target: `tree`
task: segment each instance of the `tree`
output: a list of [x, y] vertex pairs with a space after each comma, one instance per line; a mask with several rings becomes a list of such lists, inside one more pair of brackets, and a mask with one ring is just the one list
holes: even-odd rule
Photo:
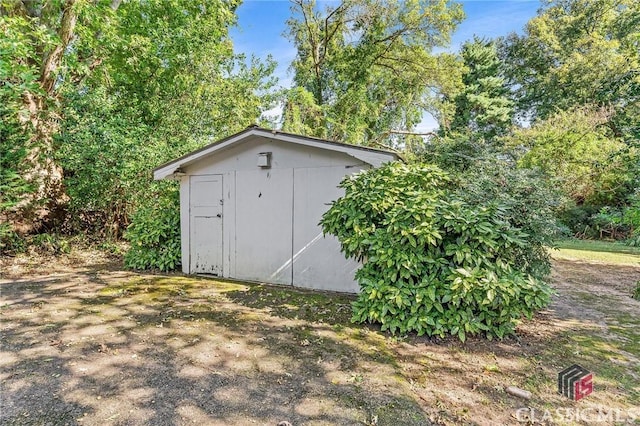
[[91, 67], [95, 58], [83, 57], [82, 42], [100, 33], [98, 27], [108, 27], [108, 19], [119, 6], [120, 1], [100, 2], [94, 5], [73, 0], [54, 2], [31, 1], [1, 2], [0, 7], [0, 25], [4, 41], [2, 45], [4, 99], [9, 96], [12, 101], [2, 111], [2, 120], [12, 124], [11, 139], [21, 144], [20, 149], [26, 153], [21, 177], [28, 183], [33, 192], [23, 193], [19, 202], [12, 210], [18, 208], [9, 217], [14, 221], [22, 221], [26, 229], [37, 227], [38, 219], [46, 219], [55, 214], [66, 200], [62, 184], [63, 171], [53, 158], [54, 148], [53, 136], [57, 133], [60, 119], [60, 90], [66, 81], [77, 76], [77, 71]]
[[[26, 158], [28, 153], [26, 149], [30, 128], [23, 125], [23, 104], [22, 93], [37, 90], [37, 85], [33, 80], [30, 67], [27, 63], [12, 60], [17, 56], [29, 54], [29, 43], [28, 32], [23, 21], [14, 22], [10, 25], [3, 20], [0, 27], [2, 34], [0, 38], [0, 241], [0, 251], [13, 228], [9, 224], [9, 213], [20, 201], [27, 194], [34, 190], [24, 178]], [[25, 78], [16, 78], [21, 75]]]
[[607, 123], [616, 136], [629, 140], [640, 136], [640, 3], [634, 0], [554, 0], [527, 24], [524, 35], [520, 36], [514, 34], [503, 40], [501, 50], [516, 97], [519, 111], [526, 119], [543, 120], [560, 111], [589, 104], [612, 109], [613, 113]]
[[519, 149], [524, 153], [519, 160], [519, 166], [527, 168], [538, 168], [557, 182], [565, 193], [580, 205], [586, 203], [599, 206], [616, 203], [625, 198], [630, 191], [629, 184], [636, 183], [628, 179], [624, 162], [625, 144], [620, 141], [606, 124], [610, 119], [611, 111], [594, 107], [580, 107], [557, 113], [544, 120], [536, 122], [532, 127], [515, 132], [508, 140], [508, 144]]
[[[69, 1], [62, 2], [19, 2], [3, 3], [2, 27], [7, 39], [2, 52], [3, 87], [14, 102], [3, 115], [17, 124], [12, 129], [21, 129], [29, 163], [23, 176], [40, 190], [20, 200], [23, 207], [48, 201], [51, 208], [62, 204], [71, 210], [64, 223], [114, 231], [117, 236], [127, 223], [141, 196], [163, 192], [149, 191], [150, 167], [257, 121], [269, 101], [268, 91], [273, 63], [246, 62], [246, 58], [234, 55], [227, 29], [235, 23], [235, 2], [202, 1], [197, 3], [182, 0], [134, 2], [100, 1], [94, 3]], [[12, 67], [4, 69], [5, 58]]]
[[91, 229], [118, 237], [140, 204], [148, 209], [165, 201], [152, 202], [148, 198], [169, 197], [171, 191], [164, 187], [151, 187], [150, 168], [255, 123], [269, 104], [273, 62], [247, 62], [243, 56], [234, 55], [227, 28], [236, 20], [232, 10], [219, 7], [218, 3], [202, 4], [183, 1], [127, 2], [118, 11], [119, 26], [106, 48], [99, 73], [94, 73], [79, 85], [70, 85], [65, 92], [67, 103], [64, 112], [66, 119], [57, 140], [59, 148], [58, 157], [65, 170], [65, 181], [70, 199], [69, 224], [76, 229]]
[[399, 134], [412, 130], [420, 121], [425, 110], [434, 110], [439, 103], [437, 93], [454, 91], [459, 85], [458, 65], [454, 57], [448, 54], [433, 55], [432, 48], [448, 44], [450, 34], [463, 17], [462, 8], [443, 0], [390, 2], [379, 0], [346, 0], [321, 12], [314, 0], [295, 0], [292, 8], [294, 15], [288, 22], [289, 36], [298, 51], [293, 65], [295, 86], [286, 102], [283, 126], [285, 130], [305, 130], [314, 136], [364, 144], [375, 144], [397, 140]]
[[509, 89], [502, 74], [502, 64], [498, 56], [495, 42], [474, 37], [473, 41], [469, 41], [463, 44], [460, 54], [465, 66], [462, 76], [464, 89], [454, 98], [455, 112], [450, 129], [443, 129], [473, 136], [488, 141], [493, 141], [495, 137], [505, 134], [511, 128], [513, 112], [513, 104], [509, 97]]
[[598, 237], [603, 229], [613, 229], [612, 235], [625, 235], [618, 220], [633, 203], [632, 195], [638, 184], [640, 125], [640, 3], [633, 0], [556, 0], [548, 2], [527, 25], [523, 36], [513, 34], [500, 42], [500, 52], [521, 120], [531, 124], [530, 129], [521, 129], [507, 139], [507, 144], [520, 146], [519, 166], [539, 168], [554, 181], [575, 204], [562, 210], [560, 219], [577, 235]]

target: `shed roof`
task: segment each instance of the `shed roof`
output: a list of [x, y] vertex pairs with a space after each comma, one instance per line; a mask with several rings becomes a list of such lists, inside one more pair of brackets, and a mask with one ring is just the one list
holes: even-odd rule
[[240, 143], [253, 136], [285, 142], [345, 153], [375, 167], [387, 162], [399, 159], [398, 155], [391, 151], [349, 144], [311, 137], [262, 128], [257, 126], [251, 126], [242, 131], [201, 148], [162, 165], [153, 170], [155, 180], [162, 180], [172, 175], [183, 167], [203, 158], [210, 156], [233, 145]]

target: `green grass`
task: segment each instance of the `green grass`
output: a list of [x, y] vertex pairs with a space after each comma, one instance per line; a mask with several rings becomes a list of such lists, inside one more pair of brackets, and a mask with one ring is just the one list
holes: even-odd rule
[[606, 252], [613, 253], [620, 253], [640, 255], [640, 247], [631, 247], [621, 242], [596, 240], [587, 240], [570, 239], [555, 241], [556, 246], [562, 249], [568, 249], [586, 251]]
[[640, 266], [640, 248], [628, 246], [618, 242], [614, 242], [591, 240], [561, 240], [554, 243], [560, 250], [551, 249], [551, 254], [553, 258], [560, 259], [595, 261], [613, 264], [628, 265], [636, 265]]

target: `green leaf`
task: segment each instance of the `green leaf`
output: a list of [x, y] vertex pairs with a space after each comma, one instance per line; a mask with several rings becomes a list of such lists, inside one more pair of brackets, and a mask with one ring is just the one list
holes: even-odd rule
[[[471, 277], [471, 273], [465, 269], [463, 268], [457, 268], [456, 271], [460, 274], [466, 277]], [[459, 252], [457, 252], [456, 254], [457, 256]]]
[[435, 302], [436, 300], [436, 288], [432, 286], [427, 288], [427, 294], [429, 298], [432, 302]]

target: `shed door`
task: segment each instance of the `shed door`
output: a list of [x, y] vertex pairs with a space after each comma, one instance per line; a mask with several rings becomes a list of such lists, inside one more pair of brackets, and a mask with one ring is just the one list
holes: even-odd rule
[[293, 282], [294, 286], [326, 290], [358, 293], [359, 286], [354, 277], [357, 270], [361, 265], [354, 260], [345, 258], [340, 249], [340, 245], [337, 239], [331, 235], [324, 236], [319, 223], [323, 215], [329, 208], [331, 202], [344, 195], [344, 190], [337, 186], [346, 174], [358, 171], [360, 167], [347, 169], [343, 166], [331, 167], [303, 168], [294, 169], [294, 203]]
[[205, 176], [190, 176], [190, 273], [205, 273], [222, 276], [223, 245], [222, 232], [223, 227], [222, 206], [223, 201], [222, 182], [222, 175], [209, 175]]
[[262, 281], [281, 284], [292, 284], [291, 262], [292, 250], [293, 169], [275, 169], [271, 170], [236, 171], [236, 277], [241, 279]]

